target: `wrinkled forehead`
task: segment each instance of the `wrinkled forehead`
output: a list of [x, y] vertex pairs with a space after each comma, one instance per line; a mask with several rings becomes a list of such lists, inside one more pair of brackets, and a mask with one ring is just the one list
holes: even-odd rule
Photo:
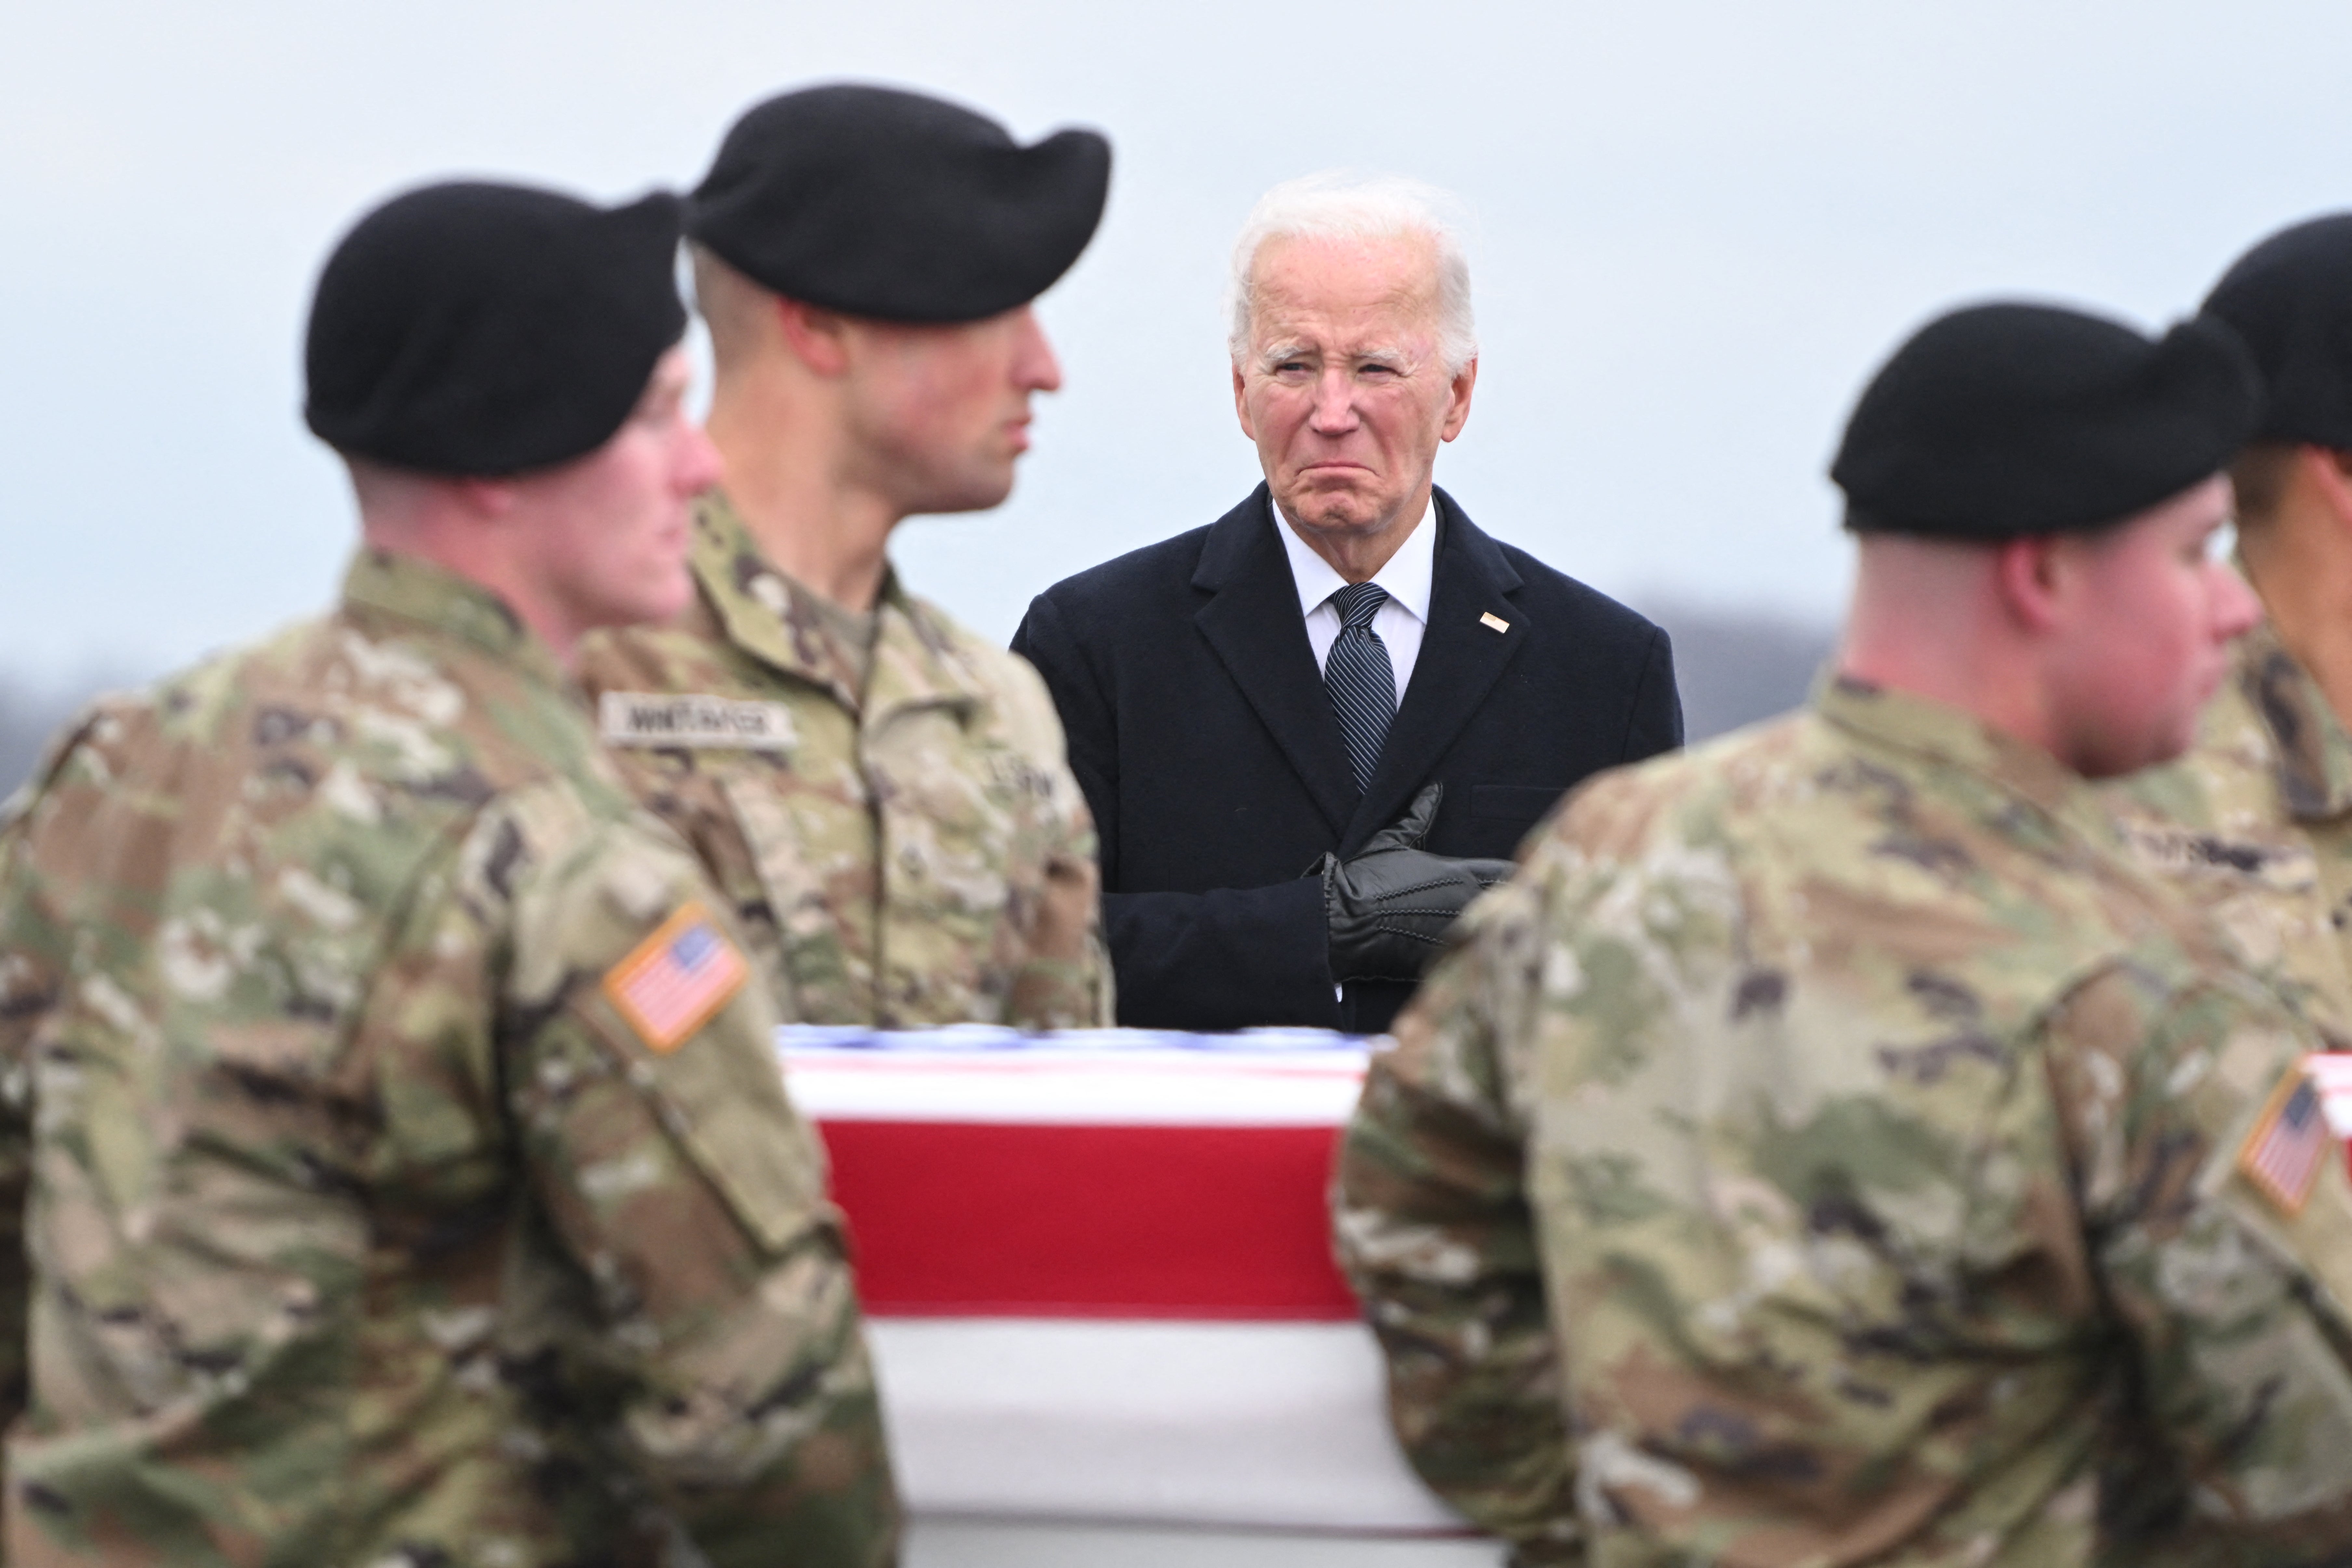
[[1410, 233], [1377, 238], [1284, 236], [1272, 237], [1257, 250], [1251, 268], [1252, 342], [1260, 349], [1280, 342], [1307, 342], [1333, 347], [1407, 346], [1433, 341], [1439, 319], [1438, 252], [1434, 239], [1425, 234]]

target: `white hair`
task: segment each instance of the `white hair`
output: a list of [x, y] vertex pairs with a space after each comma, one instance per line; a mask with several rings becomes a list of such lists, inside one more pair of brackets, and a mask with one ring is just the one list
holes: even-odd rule
[[1478, 354], [1467, 258], [1458, 226], [1447, 215], [1461, 208], [1458, 200], [1433, 186], [1402, 176], [1330, 170], [1283, 183], [1265, 192], [1252, 208], [1234, 245], [1228, 290], [1229, 349], [1236, 365], [1245, 359], [1251, 342], [1255, 262], [1265, 245], [1276, 238], [1332, 238], [1381, 240], [1413, 235], [1427, 236], [1436, 250], [1440, 346], [1449, 374], [1459, 374]]

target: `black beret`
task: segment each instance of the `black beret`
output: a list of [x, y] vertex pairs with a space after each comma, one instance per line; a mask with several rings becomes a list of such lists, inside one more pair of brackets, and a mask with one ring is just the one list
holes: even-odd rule
[[667, 194], [605, 210], [547, 190], [489, 183], [444, 183], [395, 196], [361, 219], [330, 255], [315, 290], [306, 345], [306, 420], [313, 432], [340, 451], [406, 469], [451, 476], [502, 476], [551, 466], [593, 451], [617, 430], [637, 403], [661, 354], [681, 339], [686, 319], [675, 282], [680, 203]]
[[2248, 438], [2259, 407], [2259, 382], [2243, 349], [2227, 330], [2199, 319], [2184, 321], [2158, 340], [2117, 322], [2060, 307], [1994, 302], [1958, 310], [1931, 321], [1903, 344], [1871, 380], [1854, 408], [1830, 473], [1848, 501], [1847, 526], [1854, 530], [1989, 541], [2098, 528], [2167, 500], [2221, 470]]
[[992, 120], [926, 95], [844, 83], [772, 97], [745, 112], [726, 134], [709, 173], [692, 196], [686, 227], [691, 237], [751, 279], [776, 293], [845, 313], [901, 321], [960, 322], [994, 315], [1035, 299], [1074, 264], [1098, 224], [1108, 187], [1108, 142], [1090, 131], [1064, 130], [1025, 149]]
[[2263, 241], [2230, 268], [2205, 301], [2203, 310], [2231, 327], [2248, 347], [2265, 384], [2265, 405], [2255, 433], [2259, 438], [2352, 449], [2352, 215], [2336, 215], [2298, 224]]

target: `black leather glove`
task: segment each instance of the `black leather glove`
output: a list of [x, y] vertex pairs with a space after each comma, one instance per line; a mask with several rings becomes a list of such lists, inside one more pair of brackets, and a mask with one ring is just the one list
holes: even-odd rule
[[1423, 789], [1401, 820], [1370, 837], [1355, 857], [1343, 862], [1328, 853], [1321, 863], [1331, 973], [1338, 982], [1366, 980], [1417, 981], [1439, 951], [1446, 932], [1464, 908], [1484, 889], [1507, 879], [1517, 868], [1512, 860], [1444, 858], [1418, 848], [1434, 820], [1444, 786], [1434, 783]]

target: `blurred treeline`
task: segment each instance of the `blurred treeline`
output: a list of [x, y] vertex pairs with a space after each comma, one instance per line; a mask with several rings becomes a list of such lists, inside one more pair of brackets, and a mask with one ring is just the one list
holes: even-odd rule
[[[1764, 615], [1696, 609], [1667, 603], [1643, 606], [1674, 638], [1688, 734], [1696, 742], [1786, 710], [1801, 701], [1815, 670], [1828, 656], [1832, 639], [1829, 630]], [[95, 690], [132, 682], [94, 678], [47, 688], [0, 676], [0, 795], [13, 790], [36, 766], [50, 737]]]
[[1763, 613], [1701, 609], [1672, 604], [1642, 602], [1638, 605], [1672, 636], [1688, 741], [1696, 742], [1801, 705], [1816, 675], [1833, 652], [1835, 631], [1826, 625], [1802, 623]]

